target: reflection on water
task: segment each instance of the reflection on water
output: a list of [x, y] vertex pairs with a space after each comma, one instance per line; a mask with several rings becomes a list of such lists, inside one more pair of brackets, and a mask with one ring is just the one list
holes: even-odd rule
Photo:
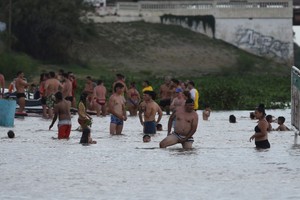
[[[0, 199], [111, 199], [128, 199], [132, 200], [149, 199], [161, 200], [170, 199], [178, 200], [187, 199], [216, 199], [220, 200], [243, 199], [300, 199], [300, 187], [299, 183], [300, 173], [300, 145], [293, 132], [270, 132], [269, 139], [272, 148], [268, 150], [256, 150], [254, 142], [249, 142], [250, 137], [257, 122], [249, 119], [249, 111], [213, 112], [209, 121], [202, 121], [200, 110], [199, 129], [194, 137], [195, 141], [191, 150], [183, 150], [180, 144], [164, 149], [159, 149], [159, 142], [167, 135], [166, 131], [168, 116], [164, 115], [162, 121], [164, 130], [151, 138], [151, 143], [142, 143], [142, 128], [137, 117], [130, 117], [125, 123], [122, 136], [109, 136], [109, 116], [102, 118], [93, 117], [92, 138], [96, 140], [97, 144], [86, 146], [79, 145], [81, 133], [77, 131], [72, 131], [70, 140], [52, 140], [51, 137], [56, 136], [56, 127], [49, 132], [48, 128], [51, 121], [36, 118], [15, 119], [14, 131], [17, 137], [12, 140], [5, 137], [9, 128], [0, 127], [1, 134], [0, 169], [1, 173], [0, 186]], [[270, 110], [266, 113], [276, 116], [285, 116], [287, 125], [290, 125], [290, 110]], [[237, 118], [237, 124], [229, 124], [228, 117], [233, 113]], [[74, 130], [78, 127], [76, 115], [72, 120]], [[277, 123], [271, 126], [276, 127]]]

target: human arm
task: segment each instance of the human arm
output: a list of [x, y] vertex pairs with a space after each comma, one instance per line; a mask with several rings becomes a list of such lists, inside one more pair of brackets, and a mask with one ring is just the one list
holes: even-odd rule
[[127, 119], [127, 114], [125, 106], [125, 104], [122, 105], [123, 117], [120, 119], [123, 119], [125, 122]]
[[184, 139], [182, 139], [178, 142], [184, 142], [188, 140], [189, 138], [193, 136], [197, 129], [198, 125], [198, 116], [195, 112], [195, 116], [194, 116], [192, 121], [191, 124], [191, 128], [189, 132]]
[[54, 116], [52, 120], [52, 122], [49, 127], [49, 130], [52, 128], [57, 119], [58, 115], [59, 111], [58, 113], [58, 108], [56, 104], [54, 107]]
[[163, 114], [161, 109], [157, 104], [158, 109], [157, 114], [158, 112], [158, 117], [156, 121], [156, 125], [157, 124], [159, 123], [161, 119]]
[[141, 125], [144, 125], [143, 118], [143, 114], [145, 110], [143, 101], [139, 106], [139, 110], [138, 114]]
[[172, 112], [172, 113], [170, 117], [169, 116], [168, 124], [168, 128], [167, 135], [170, 135], [171, 133], [171, 131], [174, 118], [175, 120], [176, 115], [176, 111]]

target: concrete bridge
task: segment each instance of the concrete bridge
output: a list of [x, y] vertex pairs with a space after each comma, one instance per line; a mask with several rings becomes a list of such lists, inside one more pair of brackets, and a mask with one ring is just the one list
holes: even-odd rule
[[149, 1], [127, 2], [118, 2], [115, 7], [98, 9], [98, 14], [105, 16], [100, 18], [95, 18], [95, 22], [106, 22], [117, 21], [121, 22], [142, 20], [153, 23], [176, 24], [207, 35], [208, 36], [223, 40], [236, 46], [259, 56], [270, 57], [278, 61], [292, 65], [294, 60], [293, 51], [293, 23], [297, 22], [293, 13], [295, 9], [293, 0], [200, 0], [196, 1]]

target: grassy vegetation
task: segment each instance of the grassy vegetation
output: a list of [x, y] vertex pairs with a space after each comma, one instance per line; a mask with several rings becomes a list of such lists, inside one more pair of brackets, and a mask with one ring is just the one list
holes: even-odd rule
[[200, 93], [200, 106], [207, 102], [214, 110], [247, 109], [252, 109], [260, 103], [264, 103], [267, 108], [283, 108], [290, 100], [290, 66], [277, 63], [271, 60], [252, 55], [220, 40], [212, 39], [204, 35], [173, 25], [151, 24], [140, 22], [133, 23], [121, 23], [101, 24], [97, 25], [99, 36], [93, 40], [85, 43], [75, 42], [71, 51], [76, 64], [60, 65], [53, 65], [44, 61], [36, 61], [25, 55], [17, 54], [0, 53], [0, 71], [6, 75], [6, 79], [10, 81], [14, 78], [16, 71], [23, 70], [29, 80], [38, 83], [40, 72], [52, 70], [56, 72], [60, 69], [73, 72], [77, 77], [79, 87], [77, 91], [77, 96], [83, 89], [85, 76], [90, 75], [94, 80], [102, 79], [110, 91], [116, 73], [121, 73], [125, 75], [127, 84], [134, 80], [140, 92], [142, 80], [149, 80], [157, 92], [159, 87], [163, 82], [163, 77], [169, 75], [180, 80], [193, 80]]

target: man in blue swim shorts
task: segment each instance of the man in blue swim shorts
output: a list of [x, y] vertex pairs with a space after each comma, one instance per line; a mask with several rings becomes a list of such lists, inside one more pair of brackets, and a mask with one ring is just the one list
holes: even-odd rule
[[[144, 101], [140, 104], [139, 111], [139, 117], [140, 121], [142, 126], [143, 124], [143, 133], [146, 134], [155, 134], [156, 132], [156, 124], [159, 123], [162, 117], [162, 111], [159, 105], [154, 101], [155, 97], [156, 96], [154, 91], [145, 91], [143, 94], [143, 99]], [[157, 121], [155, 118], [157, 113], [158, 115]]]
[[114, 86], [114, 92], [111, 96], [108, 103], [109, 108], [109, 112], [111, 113], [110, 132], [110, 134], [115, 135], [119, 135], [122, 133], [123, 125], [123, 121], [125, 121], [127, 120], [127, 116], [126, 112], [125, 105], [124, 97], [122, 96], [124, 89], [124, 85], [121, 83], [116, 83]]
[[[165, 148], [169, 146], [174, 145], [178, 143], [181, 143], [183, 148], [186, 149], [191, 149], [192, 147], [193, 141], [194, 141], [192, 136], [193, 136], [197, 129], [198, 123], [198, 115], [194, 110], [194, 101], [191, 99], [187, 99], [184, 107], [178, 107], [172, 114], [169, 119], [168, 124], [168, 136], [160, 142], [160, 148]], [[176, 119], [176, 123], [174, 128], [174, 132], [171, 133], [172, 125], [172, 123], [174, 119]]]

